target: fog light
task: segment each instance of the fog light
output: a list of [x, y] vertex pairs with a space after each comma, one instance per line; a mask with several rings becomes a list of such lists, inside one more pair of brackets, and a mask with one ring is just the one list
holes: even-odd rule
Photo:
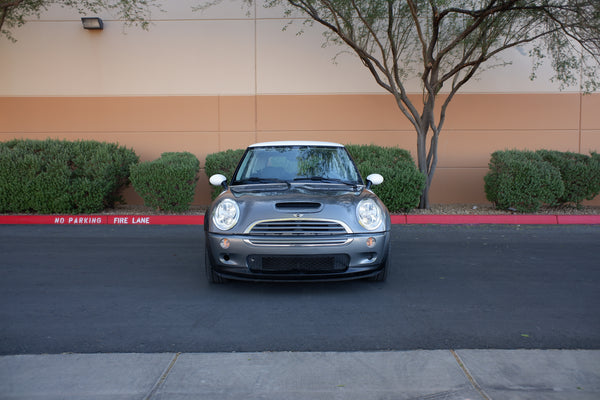
[[228, 249], [230, 246], [230, 240], [226, 238], [222, 238], [219, 243], [221, 248], [224, 249]]
[[374, 247], [376, 243], [376, 239], [372, 237], [369, 237], [366, 241], [366, 243], [367, 247], [372, 248]]

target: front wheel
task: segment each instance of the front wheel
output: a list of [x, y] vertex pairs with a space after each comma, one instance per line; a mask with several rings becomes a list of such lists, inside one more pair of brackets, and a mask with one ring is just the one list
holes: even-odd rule
[[383, 267], [377, 274], [369, 278], [370, 281], [378, 282], [382, 282], [386, 281], [389, 272], [391, 260], [391, 246], [388, 246], [388, 250], [385, 259]]
[[209, 255], [209, 251], [208, 247], [205, 247], [205, 271], [208, 282], [212, 284], [220, 284], [225, 283], [226, 280], [215, 272], [213, 264]]

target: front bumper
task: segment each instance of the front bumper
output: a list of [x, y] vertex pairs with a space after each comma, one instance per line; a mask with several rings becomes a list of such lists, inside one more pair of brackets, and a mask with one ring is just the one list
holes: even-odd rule
[[383, 268], [389, 249], [389, 232], [358, 234], [351, 234], [322, 237], [284, 238], [277, 236], [227, 235], [206, 232], [206, 248], [215, 273], [225, 278], [258, 281], [266, 280], [289, 281], [311, 280], [315, 281], [357, 279], [375, 275]]

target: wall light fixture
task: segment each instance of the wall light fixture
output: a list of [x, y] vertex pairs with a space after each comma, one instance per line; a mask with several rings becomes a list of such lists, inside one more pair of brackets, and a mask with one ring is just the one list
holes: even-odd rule
[[103, 22], [101, 18], [97, 17], [82, 17], [81, 19], [83, 26], [84, 29], [95, 30], [102, 30], [103, 28]]

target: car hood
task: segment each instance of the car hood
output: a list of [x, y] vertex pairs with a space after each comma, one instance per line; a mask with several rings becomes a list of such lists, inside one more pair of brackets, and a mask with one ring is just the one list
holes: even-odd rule
[[[340, 221], [347, 225], [353, 232], [369, 232], [358, 223], [356, 215], [356, 206], [363, 199], [372, 198], [379, 204], [384, 213], [384, 223], [378, 231], [389, 230], [389, 215], [385, 206], [374, 193], [362, 186], [352, 186], [336, 184], [298, 184], [279, 183], [273, 184], [235, 186], [224, 192], [215, 200], [207, 212], [204, 224], [212, 225], [210, 219], [212, 208], [225, 198], [229, 198], [237, 201], [240, 211], [240, 216], [237, 225], [226, 233], [233, 234], [244, 233], [249, 226], [260, 220], [281, 219], [323, 219]], [[211, 231], [220, 232], [215, 227], [209, 227]]]

